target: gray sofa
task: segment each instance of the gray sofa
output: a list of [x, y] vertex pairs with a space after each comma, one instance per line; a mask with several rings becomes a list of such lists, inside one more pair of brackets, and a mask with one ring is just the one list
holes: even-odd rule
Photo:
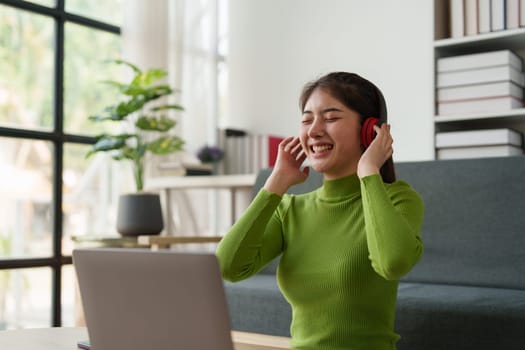
[[[395, 329], [401, 336], [397, 350], [440, 350], [525, 349], [525, 155], [517, 157], [431, 161], [398, 163], [396, 167], [397, 177], [410, 183], [421, 195], [425, 204], [425, 216], [422, 233], [425, 248], [423, 257], [416, 267], [399, 284]], [[233, 329], [288, 336], [292, 310], [280, 293], [275, 280], [275, 267], [279, 262], [275, 261], [250, 279], [236, 283], [224, 282]], [[306, 183], [293, 187], [289, 192], [300, 193], [319, 187], [322, 180], [320, 174], [313, 174]], [[269, 174], [269, 169], [265, 169], [258, 176], [254, 192], [258, 191]]]

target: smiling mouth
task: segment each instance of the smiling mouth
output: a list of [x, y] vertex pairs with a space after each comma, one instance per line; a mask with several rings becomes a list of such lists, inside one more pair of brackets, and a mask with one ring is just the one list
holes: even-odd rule
[[319, 153], [333, 149], [333, 145], [319, 145], [317, 146], [311, 146], [310, 149], [313, 153]]

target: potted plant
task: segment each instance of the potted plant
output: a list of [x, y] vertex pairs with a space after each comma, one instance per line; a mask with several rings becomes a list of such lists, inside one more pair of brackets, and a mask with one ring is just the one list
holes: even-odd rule
[[123, 83], [116, 81], [103, 81], [103, 83], [112, 85], [122, 94], [122, 100], [113, 105], [107, 107], [99, 114], [88, 117], [95, 122], [121, 122], [123, 131], [132, 126], [133, 132], [122, 131], [116, 134], [105, 133], [97, 136], [95, 143], [87, 154], [88, 157], [98, 152], [109, 152], [114, 160], [124, 160], [131, 161], [136, 188], [136, 193], [121, 195], [119, 199], [117, 222], [117, 231], [123, 235], [157, 234], [161, 232], [163, 228], [162, 211], [158, 194], [143, 192], [145, 159], [148, 153], [155, 155], [165, 155], [182, 150], [184, 142], [180, 137], [168, 133], [176, 124], [175, 120], [165, 113], [169, 110], [183, 110], [182, 105], [162, 103], [162, 99], [178, 91], [168, 85], [159, 82], [167, 76], [167, 72], [162, 69], [150, 69], [143, 71], [133, 64], [122, 60], [114, 60], [113, 63], [131, 68], [133, 72], [133, 77], [129, 83]]
[[213, 146], [205, 145], [199, 149], [197, 153], [197, 156], [200, 161], [205, 164], [212, 164], [213, 174], [218, 175], [218, 168], [219, 162], [223, 159], [224, 155], [224, 151], [218, 146]]

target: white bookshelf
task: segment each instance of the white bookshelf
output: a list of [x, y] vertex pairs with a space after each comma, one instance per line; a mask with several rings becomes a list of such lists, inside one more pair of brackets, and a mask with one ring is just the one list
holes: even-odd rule
[[525, 46], [525, 28], [519, 28], [517, 29], [512, 29], [496, 32], [486, 33], [455, 38], [450, 38], [436, 39], [433, 45], [435, 50], [443, 51], [452, 55], [475, 52], [480, 52], [490, 50], [508, 49], [515, 50], [523, 50]]
[[[510, 50], [517, 54], [525, 63], [525, 27], [459, 37], [449, 38], [449, 1], [434, 0], [435, 28], [433, 47], [434, 57], [434, 73], [433, 88], [436, 94], [437, 74], [436, 70], [437, 60], [441, 58], [500, 50]], [[433, 117], [435, 133], [446, 131], [457, 131], [496, 128], [511, 128], [525, 133], [525, 108], [514, 109], [498, 112], [449, 115], [437, 115], [437, 96], [434, 96], [434, 117]]]
[[447, 123], [465, 121], [483, 121], [481, 120], [489, 121], [493, 120], [493, 121], [498, 123], [515, 122], [525, 122], [525, 108], [519, 108], [521, 109], [516, 109], [494, 113], [477, 113], [473, 114], [451, 115], [441, 116], [437, 115], [434, 117], [434, 121], [436, 124], [443, 123]]

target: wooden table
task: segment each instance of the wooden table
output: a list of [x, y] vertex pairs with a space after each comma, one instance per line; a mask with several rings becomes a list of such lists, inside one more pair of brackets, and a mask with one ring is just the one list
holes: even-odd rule
[[[87, 339], [87, 332], [86, 328], [65, 328], [51, 328], [31, 329], [0, 331], [0, 349], [11, 350], [78, 350], [76, 345], [77, 341]], [[288, 346], [290, 338], [242, 332], [232, 331], [232, 337], [235, 350], [268, 350], [272, 349], [277, 350], [292, 349]]]

